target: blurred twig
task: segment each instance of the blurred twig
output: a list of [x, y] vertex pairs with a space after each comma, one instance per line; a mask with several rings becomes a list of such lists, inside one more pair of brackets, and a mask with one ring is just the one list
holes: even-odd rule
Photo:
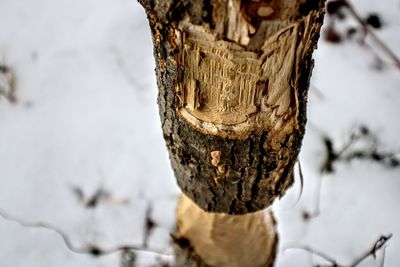
[[74, 246], [67, 234], [60, 229], [56, 227], [46, 223], [42, 222], [29, 222], [11, 215], [4, 210], [0, 209], [0, 216], [5, 220], [13, 222], [25, 227], [34, 228], [40, 228], [48, 230], [57, 234], [62, 237], [63, 241], [68, 249], [73, 252], [79, 254], [85, 254], [97, 257], [111, 254], [121, 252], [131, 251], [152, 253], [157, 254], [163, 256], [172, 256], [161, 251], [144, 248], [141, 246], [125, 245], [121, 245], [114, 247], [110, 248], [106, 248], [99, 246], [95, 244], [89, 244], [83, 247], [78, 247]]
[[391, 239], [392, 235], [393, 234], [388, 234], [390, 235], [384, 235], [380, 236], [378, 240], [376, 240], [372, 247], [370, 249], [360, 256], [355, 260], [353, 262], [350, 266], [351, 267], [357, 266], [358, 265], [367, 258], [371, 256], [375, 259], [376, 259], [376, 253], [382, 248], [383, 248], [386, 243]]
[[345, 4], [350, 13], [357, 21], [363, 28], [364, 32], [368, 34], [381, 49], [393, 60], [397, 68], [400, 69], [400, 60], [398, 56], [389, 48], [387, 44], [378, 37], [365, 20], [364, 21], [358, 13], [357, 13], [355, 9], [348, 0], [344, 0]]
[[3, 64], [0, 64], [0, 96], [4, 96], [9, 102], [13, 104], [17, 102], [16, 93], [16, 88], [15, 83], [16, 85], [16, 80], [14, 72], [10, 67]]
[[91, 195], [86, 196], [82, 188], [74, 185], [71, 185], [71, 190], [76, 197], [79, 202], [83, 204], [83, 206], [89, 209], [93, 209], [99, 206], [99, 204], [103, 202], [107, 202], [117, 204], [127, 204], [129, 203], [129, 199], [115, 199], [112, 195], [111, 193], [101, 186], [96, 189]]
[[[386, 243], [392, 238], [392, 233], [387, 235], [383, 235], [378, 238], [374, 243], [370, 249], [363, 253], [349, 264], [345, 264], [339, 263], [332, 257], [328, 255], [309, 246], [293, 246], [285, 248], [284, 250], [295, 249], [302, 250], [314, 255], [318, 256], [323, 259], [330, 263], [330, 265], [323, 265], [329, 267], [355, 267], [357, 266], [366, 259], [372, 256], [376, 260], [376, 255], [379, 250], [383, 248], [383, 257], [385, 257], [384, 251]], [[315, 266], [323, 266], [319, 264]]]
[[155, 221], [152, 218], [152, 210], [153, 210], [151, 201], [150, 203], [149, 201], [145, 214], [145, 227], [144, 232], [143, 247], [147, 248], [148, 247], [148, 243], [150, 236], [156, 225]]
[[[368, 160], [378, 163], [389, 168], [395, 168], [400, 167], [400, 161], [399, 157], [400, 153], [397, 151], [382, 151], [378, 145], [378, 138], [365, 126], [361, 125], [351, 132], [348, 139], [340, 148], [336, 149], [334, 143], [333, 139], [329, 137], [325, 134], [321, 133], [326, 152], [325, 160], [322, 165], [320, 171], [320, 175], [318, 178], [315, 191], [315, 207], [313, 211], [303, 211], [303, 219], [308, 220], [317, 217], [320, 213], [320, 204], [322, 185], [322, 181], [325, 173], [332, 173], [335, 171], [334, 166], [337, 162], [349, 161], [357, 159]], [[358, 141], [369, 141], [369, 145], [362, 148], [353, 148]]]
[[[321, 174], [334, 172], [334, 164], [339, 161], [350, 161], [356, 159], [370, 160], [391, 168], [400, 167], [400, 160], [398, 159], [399, 151], [385, 151], [378, 147], [379, 142], [378, 138], [365, 126], [361, 126], [351, 133], [349, 139], [344, 143], [340, 149], [335, 149], [334, 147], [333, 140], [329, 137], [327, 135], [323, 136], [323, 140], [326, 150], [326, 158], [321, 168]], [[355, 143], [364, 140], [370, 140], [371, 144], [367, 147], [360, 149], [351, 149]]]
[[[337, 15], [338, 18], [343, 18], [343, 14], [339, 11], [343, 8], [349, 11], [350, 14], [357, 22], [362, 28], [363, 36], [362, 43], [365, 43], [365, 38], [367, 35], [370, 36], [374, 43], [376, 43], [383, 52], [392, 60], [396, 67], [400, 70], [400, 60], [398, 56], [392, 51], [386, 43], [377, 36], [375, 32], [368, 23], [368, 20], [363, 19], [356, 10], [349, 0], [336, 0], [327, 2], [327, 13], [331, 15]], [[340, 42], [341, 40], [340, 35], [337, 34], [332, 25], [328, 28], [327, 36], [329, 41], [334, 42]]]

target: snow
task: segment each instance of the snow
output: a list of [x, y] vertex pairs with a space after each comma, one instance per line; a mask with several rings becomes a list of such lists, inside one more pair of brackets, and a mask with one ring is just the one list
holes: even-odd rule
[[[78, 249], [94, 243], [106, 249], [121, 245], [143, 245], [147, 210], [155, 224], [148, 241], [149, 248], [170, 255], [169, 234], [173, 231], [176, 200], [179, 194], [169, 163], [162, 136], [156, 101], [156, 88], [150, 31], [142, 7], [134, 0], [86, 0], [82, 1], [22, 0], [1, 0], [0, 5], [0, 62], [14, 69], [18, 101], [15, 105], [0, 97], [0, 209], [27, 222], [44, 222], [63, 230]], [[310, 266], [324, 261], [303, 251], [285, 248], [301, 244], [310, 246], [331, 256], [341, 263], [349, 263], [367, 250], [381, 234], [393, 234], [385, 252], [385, 266], [400, 266], [400, 193], [400, 168], [388, 168], [372, 161], [360, 160], [335, 163], [335, 173], [322, 175], [321, 214], [307, 222], [302, 219], [303, 210], [311, 211], [316, 208], [315, 197], [325, 152], [321, 137], [327, 134], [335, 143], [335, 148], [339, 148], [357, 126], [365, 125], [376, 135], [379, 147], [386, 151], [399, 151], [400, 73], [393, 65], [388, 64], [381, 70], [375, 70], [377, 53], [386, 63], [391, 60], [368, 37], [366, 46], [347, 40], [339, 44], [331, 44], [322, 39], [315, 54], [316, 63], [309, 98], [307, 132], [300, 157], [305, 183], [300, 203], [295, 204], [299, 193], [299, 179], [284, 197], [274, 204], [280, 236], [279, 254], [276, 266]], [[0, 218], [0, 266], [119, 266], [121, 258], [118, 254], [95, 257], [73, 253], [66, 247], [60, 236], [48, 230], [25, 227]], [[400, 56], [400, 9], [398, 1], [353, 0], [353, 4], [362, 16], [375, 11], [384, 19], [384, 27], [376, 33]], [[142, 252], [138, 254], [137, 266], [156, 266], [160, 261], [155, 254]], [[83, 205], [99, 188], [107, 193], [93, 209]], [[378, 262], [368, 258], [361, 266], [378, 266], [383, 253], [378, 253]], [[80, 188], [84, 197], [81, 201], [71, 188]], [[355, 21], [347, 20], [340, 23], [339, 28], [344, 29]]]

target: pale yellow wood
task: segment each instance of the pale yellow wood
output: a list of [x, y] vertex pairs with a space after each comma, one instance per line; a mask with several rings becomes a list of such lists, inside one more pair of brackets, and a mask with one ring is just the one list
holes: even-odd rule
[[276, 225], [271, 211], [265, 211], [243, 215], [231, 215], [219, 213], [209, 213], [202, 210], [191, 200], [187, 196], [182, 195], [178, 204], [177, 215], [177, 228], [179, 237], [188, 239], [196, 254], [206, 263], [211, 266], [220, 267], [254, 267], [269, 266], [275, 257], [275, 253], [277, 242]]
[[[179, 103], [178, 114], [191, 125], [201, 132], [236, 139], [246, 139], [249, 135], [262, 132], [267, 129], [288, 134], [297, 127], [298, 103], [298, 84], [300, 65], [307, 52], [313, 49], [314, 41], [310, 33], [319, 31], [321, 24], [315, 22], [324, 14], [322, 10], [310, 12], [307, 16], [299, 16], [298, 9], [299, 1], [278, 1], [262, 2], [253, 15], [263, 18], [261, 24], [254, 28], [250, 21], [246, 20], [246, 4], [238, 0], [227, 0], [213, 3], [217, 20], [215, 30], [210, 29], [208, 24], [196, 25], [185, 19], [180, 22], [175, 29], [176, 45], [182, 50], [178, 60], [184, 70], [181, 81], [176, 87]], [[226, 34], [225, 38], [221, 38], [222, 32]], [[218, 27], [221, 23], [225, 26]]]

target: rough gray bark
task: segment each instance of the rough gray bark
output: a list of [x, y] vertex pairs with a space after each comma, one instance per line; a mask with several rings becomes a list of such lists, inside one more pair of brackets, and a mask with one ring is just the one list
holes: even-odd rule
[[[158, 100], [163, 132], [177, 181], [182, 191], [206, 211], [240, 214], [257, 211], [268, 207], [276, 197], [280, 197], [293, 182], [293, 168], [299, 152], [303, 136], [306, 119], [306, 106], [309, 81], [313, 65], [312, 54], [317, 42], [323, 18], [323, 0], [307, 1], [250, 1], [228, 0], [224, 1], [202, 0], [189, 1], [181, 0], [139, 0], [146, 10], [152, 31], [153, 37], [157, 79], [159, 90]], [[210, 105], [210, 99], [204, 99], [209, 84], [215, 83], [216, 77], [196, 78], [195, 90], [202, 90], [193, 100], [181, 99], [189, 96], [182, 96], [190, 85], [189, 71], [191, 67], [182, 57], [191, 52], [197, 44], [190, 43], [191, 30], [201, 35], [199, 39], [214, 38], [219, 47], [223, 46], [227, 53], [244, 54], [248, 51], [260, 56], [260, 60], [265, 61], [279, 53], [279, 44], [285, 45], [285, 38], [289, 40], [286, 45], [289, 52], [267, 64], [282, 64], [275, 73], [264, 71], [256, 81], [256, 86], [261, 86], [261, 95], [254, 106], [254, 110], [245, 114], [247, 129], [236, 132], [234, 123], [226, 115], [229, 111], [221, 111], [225, 106], [213, 110], [218, 114], [206, 115], [202, 106]], [[263, 42], [285, 27], [289, 29], [286, 37], [276, 37], [278, 46], [265, 53], [262, 47], [269, 47]], [[246, 112], [237, 109], [238, 104], [227, 103], [223, 102], [232, 110], [236, 109], [235, 118]], [[228, 78], [233, 81], [239, 72], [238, 67], [231, 67], [232, 75]], [[189, 120], [184, 116], [188, 110], [193, 113], [197, 123]], [[294, 61], [290, 62], [289, 51], [293, 45], [302, 49], [293, 50]], [[253, 10], [265, 2], [272, 2], [257, 13]], [[286, 92], [274, 93], [273, 89], [287, 86]], [[233, 3], [239, 4], [240, 9], [232, 11], [228, 6]], [[218, 130], [214, 130], [201, 126], [204, 121]], [[239, 31], [245, 23], [250, 30], [245, 33]], [[217, 65], [213, 72], [218, 73], [223, 66]], [[286, 68], [290, 79], [282, 77]], [[200, 51], [200, 58], [206, 58], [206, 53]], [[268, 8], [276, 12], [270, 17]], [[200, 60], [193, 65], [204, 64]], [[231, 60], [230, 64], [237, 64]]]

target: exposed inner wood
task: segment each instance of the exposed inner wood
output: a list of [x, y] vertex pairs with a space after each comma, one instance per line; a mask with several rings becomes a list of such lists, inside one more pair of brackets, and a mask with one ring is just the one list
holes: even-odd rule
[[218, 213], [209, 213], [202, 210], [191, 200], [182, 194], [178, 205], [177, 216], [177, 228], [179, 237], [189, 240], [190, 244], [197, 255], [209, 266], [222, 267], [253, 267], [270, 266], [275, 256], [277, 241], [276, 227], [272, 212], [259, 212], [243, 215], [230, 215]]
[[[215, 29], [211, 30], [208, 25], [192, 25], [188, 19], [181, 21], [176, 29], [177, 43], [181, 48], [180, 63], [183, 67], [182, 80], [175, 90], [179, 100], [178, 113], [193, 126], [204, 133], [237, 139], [243, 139], [254, 133], [259, 133], [268, 127], [279, 131], [284, 124], [296, 125], [297, 103], [297, 82], [300, 62], [305, 51], [314, 45], [309, 33], [319, 27], [313, 20], [318, 17], [317, 12], [311, 12], [305, 17], [294, 17], [298, 12], [298, 1], [253, 1], [249, 1], [230, 0], [217, 3], [214, 12], [220, 12]], [[259, 18], [255, 22], [250, 19], [254, 17]], [[221, 21], [225, 16], [228, 21]], [[228, 5], [224, 10], [222, 5]]]

